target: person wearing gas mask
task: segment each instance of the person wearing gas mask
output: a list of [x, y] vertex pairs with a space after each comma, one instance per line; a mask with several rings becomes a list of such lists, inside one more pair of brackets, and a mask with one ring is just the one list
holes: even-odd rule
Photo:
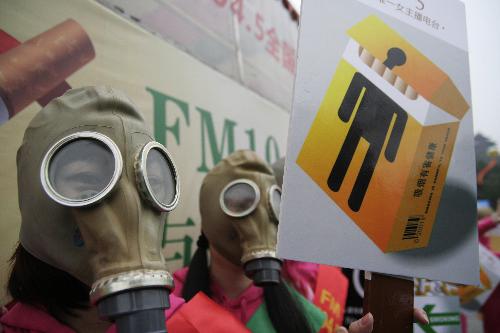
[[[286, 260], [283, 267], [285, 274], [298, 291], [299, 291], [310, 300], [312, 300], [314, 296], [314, 291], [316, 288], [316, 282], [318, 273], [319, 265], [314, 263], [296, 261]], [[361, 319], [351, 323], [348, 330], [344, 327], [338, 327], [335, 333], [365, 333], [370, 332], [373, 328], [373, 322], [374, 318], [371, 314], [367, 314]], [[283, 185], [285, 158], [283, 157], [271, 165], [276, 178], [278, 186], [282, 187]], [[428, 317], [424, 310], [420, 308], [414, 308], [414, 319], [419, 322], [424, 324], [428, 324]]]
[[[245, 324], [253, 332], [265, 333], [269, 332], [286, 333], [303, 332], [318, 332], [323, 323], [324, 316], [316, 307], [307, 301], [292, 287], [283, 281], [282, 275], [286, 275], [293, 286], [300, 286], [295, 279], [299, 278], [305, 288], [297, 288], [307, 296], [309, 290], [315, 287], [315, 269], [310, 267], [306, 263], [293, 274], [283, 274], [283, 261], [276, 257], [276, 236], [281, 198], [281, 191], [273, 170], [252, 151], [237, 151], [220, 162], [206, 175], [200, 190], [201, 235], [197, 243], [198, 248], [189, 266], [178, 271], [174, 275], [176, 288], [173, 293], [183, 297], [188, 301], [194, 298], [199, 292], [203, 292]], [[348, 332], [344, 327], [338, 328], [339, 332], [360, 333], [370, 333], [373, 328], [373, 316], [369, 314], [350, 325]], [[313, 276], [298, 277], [305, 272]], [[206, 251], [211, 252], [209, 265]]]
[[[316, 284], [319, 266], [317, 263], [306, 262], [290, 260], [284, 260], [282, 269], [283, 275], [287, 281], [293, 284], [296, 290], [298, 291], [311, 302], [314, 300]], [[275, 175], [278, 187], [282, 188], [283, 184], [285, 158], [283, 157], [272, 164], [271, 166]]]
[[[161, 237], [166, 214], [176, 207], [179, 197], [179, 182], [174, 162], [165, 147], [154, 140], [141, 114], [124, 94], [107, 87], [89, 87], [71, 90], [51, 102], [34, 117], [27, 129], [17, 155], [19, 202], [22, 219], [19, 245], [12, 258], [12, 270], [7, 287], [14, 301], [0, 320], [4, 332], [120, 332], [165, 332], [165, 309], [176, 309], [183, 301], [176, 297], [168, 298], [174, 282], [166, 268], [161, 248]], [[113, 320], [117, 326], [110, 326]]]
[[[277, 230], [281, 193], [271, 168], [252, 151], [237, 151], [220, 162], [204, 178], [200, 191], [201, 235], [198, 241], [198, 248], [188, 268], [181, 269], [174, 274], [176, 285], [174, 292], [189, 302], [200, 290], [239, 319], [252, 331], [261, 333], [272, 332], [302, 333], [317, 332], [323, 323], [324, 317], [320, 310], [306, 300], [289, 285], [284, 282], [281, 275], [282, 260], [276, 257]], [[207, 260], [207, 249], [210, 253], [210, 266]]]

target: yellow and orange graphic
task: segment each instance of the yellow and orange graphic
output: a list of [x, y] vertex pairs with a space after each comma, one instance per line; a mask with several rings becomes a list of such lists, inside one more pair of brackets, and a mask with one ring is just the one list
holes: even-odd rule
[[480, 287], [474, 286], [460, 286], [458, 289], [458, 293], [462, 304], [465, 304], [469, 302], [486, 291], [492, 289], [493, 285], [487, 273], [481, 265], [480, 270], [480, 279], [481, 285]]
[[375, 16], [370, 16], [349, 30], [350, 41], [338, 66], [297, 159], [297, 163], [312, 179], [363, 231], [383, 252], [391, 252], [427, 246], [440, 200], [460, 121], [469, 109], [469, 105], [447, 75], [395, 31]]

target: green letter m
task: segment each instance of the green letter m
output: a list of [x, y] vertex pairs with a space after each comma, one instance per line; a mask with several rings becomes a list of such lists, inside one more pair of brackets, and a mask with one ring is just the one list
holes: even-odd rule
[[189, 107], [187, 103], [183, 101], [167, 95], [146, 86], [146, 90], [153, 96], [154, 108], [154, 132], [156, 140], [167, 147], [167, 132], [171, 132], [178, 146], [180, 143], [180, 124], [179, 126], [180, 117], [177, 117], [173, 125], [167, 125], [167, 106], [169, 102], [172, 102], [181, 112], [187, 125], [190, 126], [189, 111]]
[[235, 149], [234, 128], [237, 123], [225, 118], [220, 145], [218, 145], [217, 138], [211, 113], [198, 107], [195, 109], [200, 113], [201, 119], [201, 137], [202, 159], [202, 164], [196, 169], [200, 172], [208, 172], [209, 170], [206, 163], [206, 138], [207, 136], [213, 163], [213, 166], [222, 160], [226, 146], [227, 146], [227, 154], [231, 154]]

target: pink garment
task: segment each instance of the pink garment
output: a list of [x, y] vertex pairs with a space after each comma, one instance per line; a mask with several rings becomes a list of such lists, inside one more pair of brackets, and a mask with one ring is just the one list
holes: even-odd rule
[[17, 303], [0, 318], [0, 323], [2, 326], [4, 333], [40, 333], [44, 332], [59, 333], [76, 333], [72, 329], [61, 323], [47, 313], [39, 309], [29, 305], [21, 303]]
[[[487, 301], [483, 306], [481, 310], [483, 314], [483, 321], [485, 333], [500, 333], [500, 285], [498, 285], [490, 296]], [[491, 217], [486, 217], [480, 221], [478, 226], [479, 236], [479, 242], [491, 251], [490, 242], [489, 238], [485, 234], [490, 230], [496, 227], [496, 225]], [[492, 251], [496, 256], [500, 258], [500, 252], [496, 252]]]
[[[263, 289], [252, 284], [246, 289], [235, 299], [230, 299], [226, 297], [221, 287], [212, 281], [211, 288], [212, 293], [211, 297], [213, 301], [220, 305], [231, 313], [242, 322], [246, 324], [256, 311], [263, 301]], [[183, 288], [189, 268], [185, 267], [175, 272], [174, 277], [175, 288], [173, 294], [181, 297]]]
[[486, 233], [496, 227], [496, 225], [493, 221], [492, 217], [490, 216], [479, 221], [478, 226], [479, 239], [480, 243], [490, 250], [491, 251], [498, 257], [500, 257], [500, 252], [496, 252], [492, 251], [489, 237], [486, 236]]
[[[63, 324], [58, 321], [45, 311], [24, 303], [14, 303], [16, 304], [0, 317], [0, 323], [3, 329], [3, 333], [75, 333], [74, 330]], [[170, 299], [171, 306], [169, 310], [165, 311], [166, 318], [168, 318], [184, 303], [183, 299], [171, 294]], [[116, 331], [115, 325], [112, 325], [107, 331], [107, 333], [115, 333]]]
[[[242, 322], [246, 324], [256, 311], [263, 301], [263, 289], [252, 284], [246, 289], [235, 299], [229, 299], [224, 293], [221, 287], [212, 281], [211, 283], [212, 299], [218, 304], [225, 308], [235, 316]], [[283, 275], [287, 281], [291, 281], [295, 288], [309, 300], [313, 301], [317, 275], [319, 266], [315, 264], [296, 261], [289, 261], [285, 260], [283, 267]], [[181, 298], [184, 284], [188, 271], [188, 266], [175, 272], [174, 275], [175, 289], [173, 293]]]
[[317, 277], [318, 275], [319, 265], [314, 263], [304, 262], [289, 260], [285, 260], [283, 267], [283, 273], [284, 277], [287, 281], [291, 281], [296, 290], [300, 292], [305, 298], [311, 302], [313, 302], [315, 293]]

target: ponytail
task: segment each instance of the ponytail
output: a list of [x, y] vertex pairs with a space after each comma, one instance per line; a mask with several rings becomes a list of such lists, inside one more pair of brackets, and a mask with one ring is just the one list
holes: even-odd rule
[[279, 284], [269, 285], [263, 287], [264, 291], [264, 297], [268, 315], [277, 333], [313, 333], [312, 327], [307, 319], [304, 315], [305, 310], [303, 308], [296, 297], [290, 293], [289, 289], [281, 279]]
[[[267, 285], [263, 287], [265, 303], [270, 320], [277, 333], [313, 333], [312, 328], [304, 314], [304, 310], [295, 296], [291, 294], [288, 288], [281, 279], [279, 284]], [[186, 279], [182, 292], [182, 296], [187, 302], [195, 296], [200, 291], [204, 292], [207, 296], [211, 297], [210, 283], [210, 279], [207, 256], [207, 252], [209, 245], [208, 240], [202, 232], [197, 242], [197, 249], [191, 261]]]
[[208, 240], [202, 232], [197, 241], [197, 249], [194, 254], [190, 263], [188, 273], [182, 291], [182, 296], [187, 303], [192, 298], [200, 291], [204, 292], [207, 296], [211, 297], [210, 284], [210, 280], [207, 255], [207, 251], [209, 246]]

